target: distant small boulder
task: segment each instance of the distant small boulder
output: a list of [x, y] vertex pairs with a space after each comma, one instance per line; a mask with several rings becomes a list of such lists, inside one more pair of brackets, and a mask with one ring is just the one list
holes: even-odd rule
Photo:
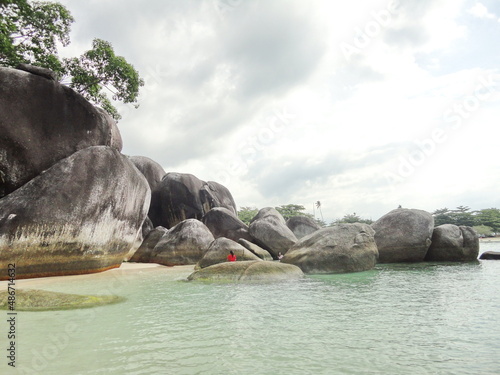
[[479, 259], [484, 260], [500, 260], [500, 252], [492, 251], [485, 251], [487, 252], [483, 252], [480, 256]]

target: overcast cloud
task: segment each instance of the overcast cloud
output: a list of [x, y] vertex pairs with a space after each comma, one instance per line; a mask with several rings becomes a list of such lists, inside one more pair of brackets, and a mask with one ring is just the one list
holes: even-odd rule
[[72, 43], [62, 54], [67, 56], [78, 55], [90, 47], [93, 37], [102, 38], [112, 43], [116, 53], [123, 56], [138, 69], [146, 84], [141, 93], [139, 110], [120, 104], [123, 119], [119, 122], [125, 154], [147, 156], [159, 162], [167, 171], [191, 173], [204, 180], [218, 181], [229, 188], [239, 206], [265, 207], [291, 203], [303, 204], [311, 214], [314, 202], [321, 201], [324, 220], [329, 221], [354, 212], [363, 217], [375, 219], [398, 206], [428, 210], [466, 205], [474, 209], [499, 207], [500, 161], [498, 153], [500, 85], [500, 4], [495, 0], [422, 0], [337, 2], [326, 0], [148, 0], [101, 0], [97, 1], [61, 0], [76, 19], [71, 35]]

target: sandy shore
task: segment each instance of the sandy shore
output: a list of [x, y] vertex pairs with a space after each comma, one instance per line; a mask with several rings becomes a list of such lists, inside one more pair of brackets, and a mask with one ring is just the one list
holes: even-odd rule
[[482, 243], [496, 242], [500, 242], [500, 237], [488, 237], [486, 238], [481, 238], [478, 240]]
[[[154, 263], [132, 263], [124, 262], [120, 267], [106, 271], [92, 274], [65, 276], [59, 276], [40, 278], [26, 279], [16, 280], [17, 287], [27, 288], [38, 288], [47, 285], [55, 285], [63, 283], [65, 284], [87, 280], [108, 279], [115, 279], [127, 275], [135, 275], [140, 276], [152, 272], [158, 272], [166, 274], [173, 279], [185, 278], [194, 271], [194, 265], [169, 267]], [[500, 237], [479, 238], [480, 243], [500, 243]]]
[[16, 280], [16, 284], [18, 287], [29, 288], [37, 288], [46, 285], [61, 284], [62, 282], [66, 284], [68, 283], [100, 279], [115, 279], [127, 275], [140, 275], [152, 272], [158, 272], [167, 274], [173, 279], [186, 277], [195, 270], [193, 265], [169, 267], [154, 263], [132, 263], [124, 262], [120, 267], [102, 272], [82, 275], [60, 276]]

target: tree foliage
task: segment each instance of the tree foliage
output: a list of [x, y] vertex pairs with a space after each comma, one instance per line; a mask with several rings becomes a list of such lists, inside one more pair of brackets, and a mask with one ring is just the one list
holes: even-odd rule
[[91, 101], [99, 105], [116, 119], [121, 118], [112, 104], [103, 88], [110, 92], [113, 100], [128, 103], [133, 103], [137, 101], [140, 86], [144, 84], [137, 71], [122, 56], [116, 56], [110, 43], [100, 39], [94, 39], [91, 50], [87, 51], [78, 58], [64, 59], [65, 72], [72, 77], [71, 87]]
[[476, 212], [475, 220], [476, 218], [476, 224], [480, 225], [484, 225], [492, 228], [494, 232], [499, 233], [500, 231], [500, 209], [492, 208], [484, 209]]
[[351, 214], [346, 214], [342, 219], [338, 219], [331, 223], [330, 225], [340, 224], [345, 223], [360, 223], [371, 224], [374, 222], [370, 219], [363, 219], [358, 215], [355, 213]]
[[51, 69], [61, 77], [63, 70], [63, 65], [58, 56], [57, 41], [66, 47], [70, 42], [70, 27], [74, 20], [69, 11], [62, 4], [47, 2], [36, 2], [30, 3], [26, 0], [0, 0], [0, 8], [2, 15], [0, 19], [0, 65], [14, 67], [21, 63], [26, 63]]
[[[50, 69], [54, 71], [59, 78], [69, 77], [69, 85], [87, 99], [105, 110], [117, 121], [120, 117], [111, 100], [137, 104], [139, 88], [145, 84], [139, 74], [123, 57], [115, 55], [114, 51], [110, 43], [100, 39], [94, 39], [91, 50], [87, 51], [78, 58], [71, 58], [59, 59], [57, 45], [67, 46], [70, 42], [70, 27], [74, 20], [69, 11], [62, 5], [58, 3], [21, 0], [0, 0], [0, 8], [2, 15], [0, 19], [0, 66], [6, 66], [15, 67], [21, 63], [25, 63]], [[107, 96], [111, 93], [111, 99]]]
[[310, 214], [305, 212], [305, 207], [302, 205], [292, 204], [288, 204], [286, 205], [281, 205], [275, 208], [283, 217], [286, 221], [287, 220], [292, 217], [297, 216], [304, 216], [308, 217], [313, 218], [313, 215]]
[[239, 219], [245, 223], [247, 225], [249, 225], [251, 221], [257, 214], [259, 210], [257, 208], [253, 207], [241, 207], [238, 211], [238, 215]]
[[492, 228], [488, 226], [484, 225], [477, 225], [479, 226], [474, 226], [473, 229], [481, 236], [492, 236], [493, 234], [494, 233]]
[[[293, 204], [288, 204], [286, 205], [281, 205], [275, 208], [283, 217], [286, 221], [287, 220], [292, 217], [297, 216], [304, 216], [309, 217], [314, 219], [313, 215], [305, 212], [305, 208], [303, 205]], [[245, 224], [249, 225], [251, 220], [257, 215], [259, 209], [254, 207], [241, 207], [238, 212], [238, 216]], [[324, 222], [317, 222], [322, 226], [324, 226]]]
[[447, 208], [438, 209], [433, 212], [435, 222], [435, 226], [446, 224], [453, 224], [459, 226], [463, 225], [466, 226], [486, 226], [495, 232], [500, 232], [500, 210], [495, 208], [485, 209], [475, 211], [471, 211], [469, 207], [465, 206], [459, 206], [454, 210], [450, 210]]

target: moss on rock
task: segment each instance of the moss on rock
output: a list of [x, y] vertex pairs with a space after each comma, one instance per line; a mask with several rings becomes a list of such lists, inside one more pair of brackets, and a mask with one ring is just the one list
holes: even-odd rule
[[[15, 302], [14, 309], [17, 311], [38, 311], [61, 310], [88, 308], [126, 301], [124, 297], [109, 295], [98, 296], [92, 295], [80, 295], [40, 290], [21, 290], [17, 289], [15, 295]], [[0, 292], [0, 310], [9, 310], [9, 296], [7, 291]]]
[[304, 275], [300, 268], [296, 266], [288, 264], [284, 264], [277, 262], [263, 261], [259, 259], [258, 261], [242, 261], [221, 263], [210, 266], [194, 272], [187, 278], [190, 280], [228, 282], [258, 282], [277, 281], [294, 280], [302, 278]]

